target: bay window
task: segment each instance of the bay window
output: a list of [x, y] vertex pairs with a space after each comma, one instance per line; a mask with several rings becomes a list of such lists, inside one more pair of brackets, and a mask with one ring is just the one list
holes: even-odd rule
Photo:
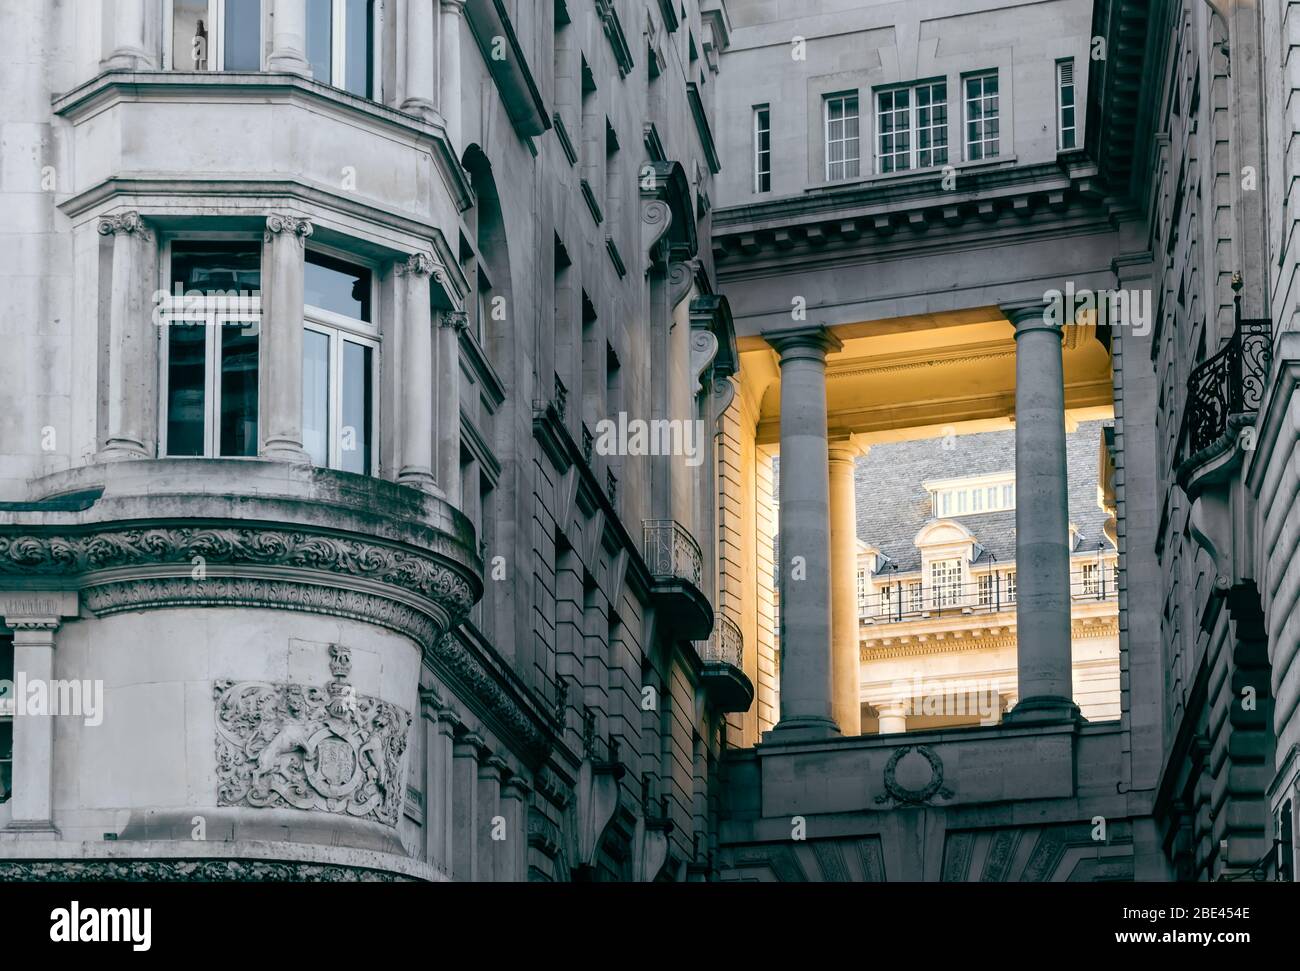
[[377, 437], [374, 432], [379, 333], [373, 317], [373, 276], [370, 270], [313, 250], [307, 251], [304, 281], [303, 406], [303, 446], [316, 465], [362, 474], [373, 474], [377, 464]]
[[258, 454], [260, 306], [260, 245], [254, 241], [212, 241], [174, 240], [168, 247], [171, 288], [157, 321], [162, 329], [161, 364], [162, 376], [160, 450], [163, 456], [249, 457]]
[[361, 97], [373, 97], [375, 18], [375, 0], [307, 0], [306, 40], [307, 56], [314, 79], [348, 91]]
[[187, 71], [225, 70], [230, 71], [257, 71], [262, 69], [263, 28], [265, 15], [263, 0], [169, 0], [164, 6], [167, 20], [166, 33], [170, 39], [168, 65], [172, 70]]

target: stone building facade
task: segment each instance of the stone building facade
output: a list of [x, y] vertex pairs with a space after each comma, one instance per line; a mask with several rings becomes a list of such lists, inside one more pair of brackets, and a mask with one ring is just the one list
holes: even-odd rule
[[[685, 879], [707, 873], [714, 834], [709, 811], [726, 710], [748, 707], [752, 693], [717, 602], [712, 435], [738, 365], [727, 302], [718, 292], [709, 249], [716, 77], [730, 26], [721, 0], [642, 4], [621, 0], [70, 0], [4, 7], [4, 378], [0, 481], [0, 615], [23, 709], [11, 718], [11, 797], [0, 804], [0, 868], [4, 875], [458, 880]], [[29, 704], [27, 688], [102, 681], [102, 723]], [[602, 421], [671, 422], [677, 450], [605, 447]]]

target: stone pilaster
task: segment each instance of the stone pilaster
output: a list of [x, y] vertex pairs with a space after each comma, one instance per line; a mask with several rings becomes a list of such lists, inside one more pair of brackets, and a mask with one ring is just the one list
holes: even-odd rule
[[504, 857], [506, 842], [495, 839], [499, 820], [504, 827], [504, 818], [501, 814], [501, 790], [503, 778], [508, 771], [508, 765], [497, 755], [491, 755], [481, 761], [478, 768], [478, 808], [479, 818], [477, 879], [486, 882], [493, 882], [503, 879], [505, 867]]
[[435, 113], [438, 103], [438, 79], [440, 60], [440, 17], [439, 0], [406, 0], [406, 25], [403, 37], [405, 45], [405, 72], [404, 95], [400, 110], [428, 119]]
[[454, 150], [458, 153], [462, 150], [461, 112], [461, 69], [460, 46], [463, 10], [466, 0], [441, 0], [440, 6], [441, 12], [439, 27], [440, 43], [439, 88], [438, 101], [444, 121], [447, 136]]
[[[12, 814], [4, 834], [31, 835], [40, 838], [57, 838], [58, 833], [53, 822], [53, 715], [47, 712], [41, 713], [16, 712], [13, 722]], [[14, 680], [16, 685], [42, 684], [47, 694], [53, 689], [55, 636], [60, 623], [59, 617], [6, 617], [5, 624], [14, 631]], [[26, 690], [15, 690], [15, 704], [22, 707], [26, 701]]]
[[272, 13], [273, 34], [271, 51], [267, 59], [267, 70], [311, 76], [311, 68], [306, 56], [306, 0], [273, 0]]
[[404, 411], [400, 420], [400, 450], [397, 479], [400, 483], [431, 492], [434, 486], [433, 457], [433, 346], [430, 295], [430, 277], [435, 266], [432, 255], [417, 252], [396, 267], [401, 319], [399, 323], [402, 351], [401, 369], [404, 392], [400, 400]]
[[1006, 310], [1016, 332], [1016, 520], [1018, 704], [1010, 719], [1078, 718], [1078, 710], [1072, 699], [1072, 647], [1070, 609], [1068, 492], [1061, 326], [1049, 320], [1041, 304]]
[[478, 879], [479, 853], [478, 771], [480, 759], [486, 756], [486, 745], [482, 737], [471, 731], [464, 731], [456, 737], [453, 744], [452, 788], [453, 798], [452, 841], [451, 845], [452, 873], [455, 880], [472, 882]]
[[263, 289], [263, 317], [261, 331], [261, 379], [265, 408], [262, 454], [266, 457], [305, 463], [309, 458], [303, 447], [302, 380], [305, 239], [312, 234], [313, 226], [309, 220], [291, 215], [273, 214], [266, 219], [264, 264], [266, 271]]
[[444, 311], [440, 316], [438, 334], [438, 371], [436, 384], [437, 410], [437, 479], [448, 501], [458, 508], [461, 506], [460, 461], [460, 334], [468, 328], [468, 316], [463, 310]]
[[155, 9], [157, 5], [147, 5], [145, 0], [113, 0], [112, 5], [105, 10], [111, 10], [112, 18], [106, 32], [106, 52], [99, 66], [104, 70], [121, 70], [132, 71], [151, 70], [157, 67], [154, 53], [147, 48], [145, 40], [147, 9]]
[[781, 718], [772, 733], [775, 741], [825, 737], [839, 734], [832, 713], [829, 469], [825, 375], [827, 353], [840, 349], [840, 341], [825, 327], [763, 335], [779, 353], [781, 371], [779, 544], [781, 589], [780, 612], [780, 682]]
[[832, 651], [833, 717], [843, 735], [861, 735], [860, 663], [859, 658], [859, 623], [856, 579], [857, 557], [856, 507], [854, 474], [856, 457], [866, 451], [849, 438], [842, 438], [831, 443], [828, 449], [831, 552]]
[[153, 331], [151, 289], [156, 259], [156, 242], [153, 234], [145, 225], [138, 212], [129, 211], [100, 219], [98, 233], [113, 239], [109, 320], [109, 335], [107, 389], [107, 424], [102, 455], [110, 459], [153, 457], [156, 451], [156, 432], [150, 420], [156, 371], [154, 364], [157, 341]]
[[420, 694], [421, 712], [425, 725], [425, 746], [424, 788], [425, 801], [424, 834], [425, 860], [443, 873], [451, 873], [450, 848], [452, 844], [451, 817], [453, 739], [460, 722], [453, 711], [445, 707], [441, 696], [434, 690], [422, 690]]
[[527, 821], [531, 788], [526, 779], [514, 774], [504, 783], [501, 793], [501, 812], [505, 819], [507, 839], [498, 858], [504, 864], [496, 876], [499, 881], [512, 882], [524, 882], [528, 880], [527, 859]]

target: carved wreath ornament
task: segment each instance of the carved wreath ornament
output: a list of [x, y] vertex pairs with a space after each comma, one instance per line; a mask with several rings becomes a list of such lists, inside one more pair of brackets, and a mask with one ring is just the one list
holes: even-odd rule
[[[944, 767], [941, 759], [932, 749], [923, 745], [909, 745], [894, 750], [885, 768], [883, 780], [886, 792], [875, 798], [877, 804], [887, 803], [890, 799], [903, 806], [925, 806], [936, 796], [946, 799], [953, 798], [953, 790], [944, 786]], [[912, 789], [901, 785], [896, 778], [897, 767], [904, 757], [913, 750], [926, 759], [930, 766], [931, 774], [929, 782], [919, 789]]]
[[321, 811], [373, 819], [391, 826], [398, 824], [404, 793], [402, 764], [411, 716], [400, 707], [356, 692], [348, 680], [351, 669], [351, 651], [338, 645], [330, 645], [332, 679], [321, 689], [312, 686], [224, 680], [215, 682], [218, 804], [222, 806], [274, 807]]

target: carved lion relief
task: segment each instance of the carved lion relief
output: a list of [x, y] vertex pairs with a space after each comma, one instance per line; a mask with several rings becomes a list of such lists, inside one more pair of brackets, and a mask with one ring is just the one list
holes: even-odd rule
[[221, 680], [214, 684], [216, 703], [216, 748], [220, 806], [275, 807], [322, 811], [372, 819], [391, 826], [399, 821], [404, 791], [402, 765], [411, 717], [404, 709], [376, 698], [357, 694], [349, 681], [352, 655], [346, 647], [330, 645], [332, 679], [322, 689], [309, 685]]

